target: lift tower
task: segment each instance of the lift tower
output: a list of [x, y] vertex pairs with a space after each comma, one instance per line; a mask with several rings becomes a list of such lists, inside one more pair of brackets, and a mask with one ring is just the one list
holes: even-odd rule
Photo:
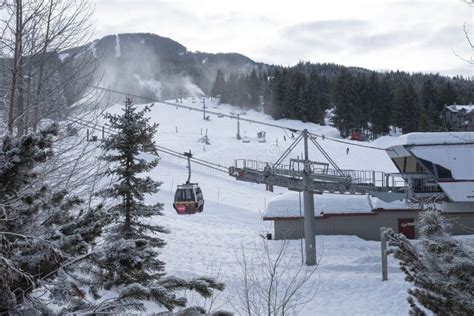
[[[371, 170], [341, 170], [318, 142], [316, 138], [305, 129], [300, 134], [275, 163], [264, 162], [252, 160], [240, 159], [235, 160], [234, 166], [229, 167], [229, 175], [241, 181], [284, 187], [294, 191], [303, 192], [304, 199], [304, 217], [306, 265], [316, 265], [315, 227], [314, 194], [321, 194], [325, 192], [344, 194], [366, 194], [376, 192], [406, 192], [406, 186], [395, 187], [394, 175]], [[309, 145], [310, 141], [328, 162], [321, 162], [310, 160], [309, 155]], [[303, 159], [287, 159], [289, 155], [302, 140], [305, 149]]]
[[310, 163], [308, 149], [308, 132], [306, 129], [303, 131], [304, 145], [304, 172], [303, 177], [305, 190], [303, 191], [304, 209], [304, 225], [305, 245], [306, 261], [306, 265], [311, 266], [316, 264], [316, 255], [315, 232], [315, 222], [314, 199], [313, 192], [309, 191], [309, 186], [312, 180], [311, 179], [309, 167]]

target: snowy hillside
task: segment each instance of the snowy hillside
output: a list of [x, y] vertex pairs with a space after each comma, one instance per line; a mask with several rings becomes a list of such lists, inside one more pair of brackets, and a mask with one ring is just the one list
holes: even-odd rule
[[[185, 160], [160, 152], [162, 160], [156, 169], [151, 172], [152, 177], [163, 182], [160, 193], [150, 197], [148, 201], [164, 203], [165, 216], [152, 220], [170, 228], [171, 234], [164, 236], [168, 243], [162, 254], [169, 273], [184, 276], [193, 276], [205, 274], [218, 275], [226, 284], [227, 290], [218, 297], [213, 306], [213, 310], [220, 309], [234, 310], [231, 303], [235, 288], [242, 280], [237, 258], [243, 247], [249, 255], [255, 254], [264, 234], [272, 231], [269, 223], [261, 221], [266, 202], [287, 190], [276, 187], [274, 193], [265, 191], [265, 186], [240, 182], [223, 172], [194, 164], [192, 182], [198, 182], [203, 190], [205, 201], [204, 213], [188, 216], [177, 216], [172, 206], [176, 185], [185, 182], [187, 175]], [[313, 278], [317, 291], [315, 298], [305, 306], [299, 315], [366, 315], [371, 314], [398, 315], [407, 313], [406, 292], [408, 285], [394, 260], [390, 261], [389, 282], [381, 283], [380, 248], [379, 242], [370, 242], [349, 236], [317, 236], [317, 251], [320, 264]], [[265, 161], [276, 161], [291, 142], [291, 131], [240, 121], [241, 135], [250, 137], [251, 143], [244, 143], [236, 139], [236, 120], [211, 115], [209, 121], [204, 121], [201, 113], [162, 104], [155, 104], [150, 115], [153, 121], [161, 124], [155, 141], [158, 145], [180, 152], [191, 150], [196, 157], [225, 166], [233, 165], [234, 159], [243, 158]], [[326, 139], [318, 141], [342, 169], [365, 169], [391, 172], [395, 170], [385, 151], [361, 147], [355, 141], [353, 146], [328, 139], [338, 135], [337, 130], [331, 127], [286, 120], [275, 121], [265, 114], [250, 111], [242, 117], [285, 126], [295, 129], [307, 128], [313, 133], [326, 135]], [[217, 106], [214, 100], [205, 99], [210, 111], [226, 113], [240, 113], [239, 109], [225, 105]], [[295, 269], [300, 261], [300, 241], [292, 241], [289, 246], [294, 257]], [[266, 131], [267, 143], [258, 143], [256, 137], [257, 131]], [[199, 108], [201, 104], [199, 98], [193, 102], [190, 98], [182, 104]], [[315, 160], [324, 161], [316, 149], [312, 147], [310, 157]], [[207, 130], [210, 145], [199, 142]], [[281, 241], [270, 241], [270, 247], [277, 250]], [[111, 112], [120, 112], [120, 105], [111, 108]]]

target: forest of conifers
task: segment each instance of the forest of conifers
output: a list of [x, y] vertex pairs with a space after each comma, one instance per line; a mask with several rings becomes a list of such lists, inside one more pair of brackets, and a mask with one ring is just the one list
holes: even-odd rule
[[221, 97], [221, 103], [228, 103], [248, 108], [261, 109], [275, 119], [288, 118], [321, 124], [325, 124], [325, 113], [327, 109], [335, 108], [332, 122], [340, 131], [342, 136], [347, 136], [350, 131], [366, 132], [374, 137], [388, 133], [390, 125], [402, 128], [404, 133], [419, 131], [439, 131], [448, 130], [450, 126], [445, 126], [439, 117], [444, 105], [459, 104], [468, 104], [473, 100], [474, 92], [472, 80], [461, 77], [447, 77], [436, 74], [407, 73], [399, 71], [377, 72], [359, 68], [351, 68], [329, 64], [300, 63], [293, 67], [267, 66], [255, 69], [249, 74], [232, 73], [226, 77], [222, 71], [218, 71], [210, 95]]

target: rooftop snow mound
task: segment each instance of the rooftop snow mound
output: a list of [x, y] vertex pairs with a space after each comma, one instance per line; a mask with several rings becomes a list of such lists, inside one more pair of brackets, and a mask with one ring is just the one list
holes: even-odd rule
[[[341, 214], [364, 213], [369, 213], [378, 208], [391, 209], [405, 209], [409, 207], [402, 201], [396, 201], [391, 203], [387, 203], [368, 195], [331, 194], [314, 195], [315, 213], [316, 216], [321, 216], [325, 214]], [[299, 192], [290, 192], [278, 195], [267, 203], [267, 209], [264, 215], [265, 218], [284, 217], [298, 217], [303, 216], [303, 197], [301, 194], [301, 215], [300, 213]]]
[[453, 112], [466, 111], [464, 112], [469, 113], [473, 111], [474, 111], [474, 105], [448, 105], [450, 106], [446, 106], [446, 108]]
[[400, 136], [391, 143], [390, 147], [394, 146], [405, 145], [427, 145], [450, 144], [459, 144], [470, 143], [474, 142], [474, 132], [430, 132], [426, 133], [418, 132], [416, 133], [411, 133]]

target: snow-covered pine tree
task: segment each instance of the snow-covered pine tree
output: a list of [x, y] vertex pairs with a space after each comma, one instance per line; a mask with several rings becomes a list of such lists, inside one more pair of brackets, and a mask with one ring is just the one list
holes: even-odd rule
[[[64, 190], [53, 192], [39, 177], [38, 168], [53, 155], [52, 145], [58, 129], [57, 125], [52, 126], [35, 134], [31, 133], [20, 137], [5, 136], [1, 141], [0, 158], [0, 205], [2, 210], [0, 218], [0, 313], [21, 313], [25, 314], [52, 313], [48, 306], [53, 301], [62, 306], [71, 307], [78, 304], [83, 304], [85, 282], [72, 278], [78, 264], [89, 258], [91, 249], [96, 237], [100, 235], [107, 218], [100, 208], [80, 212], [77, 208], [81, 201]], [[44, 285], [41, 296], [35, 295], [35, 290]], [[73, 210], [78, 210], [73, 215]]]
[[406, 280], [416, 286], [408, 291], [409, 295], [408, 300], [411, 307], [410, 315], [426, 315], [420, 305], [430, 310], [437, 315], [451, 316], [456, 315], [474, 315], [474, 253], [473, 249], [452, 237], [447, 231], [447, 223], [440, 213], [433, 208], [420, 213], [419, 224], [420, 244], [412, 244], [403, 234], [397, 234], [392, 230], [387, 231], [389, 244], [394, 255], [400, 262], [401, 269], [406, 275]]
[[153, 137], [159, 124], [151, 124], [145, 114], [150, 111], [149, 105], [138, 111], [131, 99], [127, 98], [121, 115], [107, 115], [111, 128], [116, 131], [103, 144], [106, 154], [103, 159], [112, 163], [107, 174], [116, 178], [115, 185], [102, 191], [102, 195], [118, 201], [109, 211], [114, 218], [113, 226], [107, 238], [108, 245], [100, 258], [102, 266], [107, 267], [106, 272], [101, 275], [97, 275], [99, 283], [103, 284], [106, 289], [115, 289], [119, 294], [114, 300], [110, 300], [95, 312], [132, 309], [144, 311], [144, 301], [152, 301], [172, 311], [175, 307], [185, 307], [187, 303], [186, 298], [179, 296], [176, 292], [182, 290], [194, 290], [205, 297], [211, 296], [213, 289], [223, 290], [224, 285], [211, 278], [202, 277], [189, 281], [165, 275], [165, 263], [158, 259], [158, 249], [163, 247], [166, 242], [156, 234], [168, 233], [167, 229], [157, 224], [147, 224], [144, 220], [157, 215], [162, 215], [162, 204], [147, 205], [144, 201], [145, 195], [156, 193], [161, 183], [154, 180], [147, 176], [139, 177], [157, 166], [158, 159], [148, 160], [140, 156], [143, 147], [153, 144]]

